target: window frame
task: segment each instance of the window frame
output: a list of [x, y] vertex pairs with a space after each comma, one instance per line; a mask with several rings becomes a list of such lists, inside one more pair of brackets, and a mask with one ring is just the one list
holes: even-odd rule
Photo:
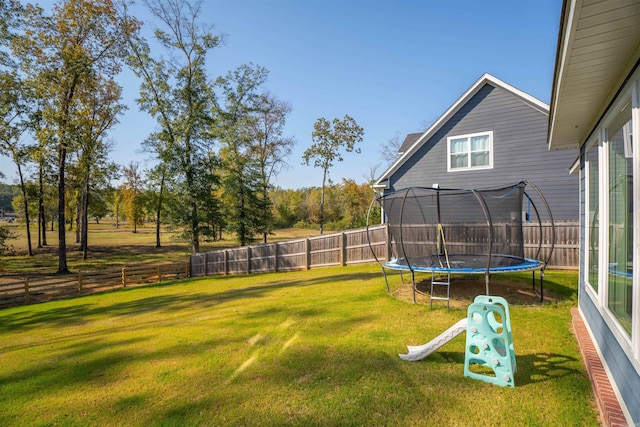
[[[474, 170], [493, 169], [493, 130], [460, 135], [447, 136], [447, 172], [457, 172]], [[489, 164], [480, 166], [471, 166], [471, 154], [473, 153], [471, 149], [471, 138], [478, 136], [488, 136], [488, 142]], [[467, 156], [467, 167], [462, 167], [452, 168], [451, 155], [452, 157], [451, 146], [451, 140], [467, 139], [468, 143], [468, 147], [466, 152]]]
[[[640, 135], [640, 70], [637, 70], [624, 87], [620, 90], [615, 99], [601, 118], [601, 122], [594, 129], [594, 137], [585, 143], [583, 155], [585, 156], [583, 165], [587, 166], [586, 156], [587, 150], [597, 143], [598, 149], [600, 206], [599, 219], [599, 281], [597, 290], [590, 286], [588, 275], [588, 250], [582, 253], [586, 256], [581, 263], [583, 270], [582, 280], [585, 285], [583, 289], [595, 305], [609, 329], [638, 372], [640, 373], [640, 212], [633, 212], [633, 243], [632, 308], [631, 333], [625, 331], [619, 319], [608, 306], [609, 294], [609, 281], [608, 272], [609, 250], [602, 250], [609, 247], [609, 208], [610, 204], [609, 183], [609, 138], [608, 131], [615, 119], [616, 114], [621, 111], [625, 103], [631, 98], [631, 122], [630, 135]], [[630, 155], [633, 167], [633, 206], [640, 206], [640, 141], [636, 138], [629, 138], [625, 143], [625, 155]], [[588, 188], [589, 178], [585, 176], [582, 202], [589, 203]], [[588, 222], [588, 205], [585, 205], [584, 220]], [[587, 224], [585, 223], [583, 238], [588, 238]], [[585, 239], [584, 243], [588, 246], [589, 242]]]
[[[601, 162], [603, 138], [600, 131], [596, 137], [586, 144], [584, 152], [585, 158], [584, 196], [585, 198], [585, 227], [584, 231], [585, 245], [586, 250], [583, 262], [584, 279], [585, 283], [589, 285], [586, 289], [590, 292], [593, 298], [597, 299], [599, 294], [601, 293], [600, 284], [602, 282], [600, 268], [601, 263], [600, 258], [602, 235], [602, 209], [598, 209], [596, 213], [597, 217], [598, 229], [596, 235], [592, 235], [591, 221], [593, 221], [591, 209], [591, 196], [590, 191], [593, 179], [589, 156], [589, 151], [594, 150], [598, 161], [598, 168], [594, 171], [597, 176], [598, 188], [598, 197], [597, 204], [600, 206], [602, 194], [600, 179], [601, 173]], [[597, 283], [591, 283], [589, 271], [592, 263], [597, 264], [598, 277], [596, 278]], [[597, 240], [598, 248], [598, 253], [596, 258], [592, 260], [590, 255], [592, 238]]]

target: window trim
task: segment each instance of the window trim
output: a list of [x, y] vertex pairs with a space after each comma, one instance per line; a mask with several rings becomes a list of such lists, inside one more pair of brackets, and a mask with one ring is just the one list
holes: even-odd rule
[[[447, 136], [447, 172], [456, 172], [476, 170], [491, 169], [493, 168], [493, 131], [486, 131], [482, 132], [459, 135]], [[471, 166], [471, 146], [470, 141], [472, 137], [481, 136], [485, 136], [485, 135], [489, 137], [488, 145], [489, 157], [489, 164], [481, 166]], [[469, 157], [468, 158], [467, 167], [452, 168], [451, 161], [451, 140], [456, 139], [462, 139], [466, 138], [469, 142], [467, 153]]]
[[[597, 213], [599, 226], [597, 236], [591, 236], [591, 195], [590, 193], [592, 176], [590, 166], [589, 153], [592, 149], [596, 149], [596, 155], [598, 158], [598, 170], [595, 171], [599, 179], [601, 175], [600, 156], [601, 158], [602, 137], [599, 131], [597, 137], [590, 140], [585, 146], [584, 154], [585, 158], [584, 167], [585, 175], [584, 179], [585, 217], [585, 225], [584, 234], [586, 251], [583, 262], [584, 280], [587, 285], [587, 289], [591, 291], [591, 295], [600, 295], [601, 273], [600, 246], [602, 230], [601, 221], [602, 209], [598, 209]], [[598, 239], [598, 258], [593, 261], [598, 264], [598, 283], [594, 285], [590, 280], [589, 271], [591, 265], [590, 254], [590, 245], [593, 238]], [[598, 195], [601, 196], [602, 186], [599, 180], [598, 183]], [[601, 306], [602, 302], [598, 300], [597, 305]], [[599, 197], [598, 204], [601, 200], [601, 197]]]
[[[640, 375], [640, 297], [640, 249], [637, 244], [640, 240], [640, 214], [634, 212], [633, 225], [634, 230], [633, 241], [634, 251], [633, 255], [632, 312], [632, 327], [631, 334], [625, 331], [616, 316], [608, 307], [608, 269], [601, 266], [608, 266], [608, 251], [599, 251], [599, 277], [598, 292], [588, 284], [586, 252], [580, 266], [584, 268], [582, 278], [586, 296], [591, 299], [611, 333], [629, 359], [636, 370]], [[599, 232], [599, 247], [608, 247], [609, 241], [608, 226], [601, 225], [609, 223], [608, 165], [609, 161], [608, 145], [609, 141], [608, 129], [611, 125], [616, 115], [631, 97], [632, 126], [630, 134], [640, 134], [640, 71], [637, 70], [619, 92], [612, 103], [603, 114], [600, 122], [594, 130], [597, 136], [599, 148], [600, 204], [601, 208], [599, 214], [601, 226]], [[630, 139], [627, 153], [631, 155], [633, 167], [633, 199], [634, 207], [640, 200], [640, 141], [636, 138]], [[586, 161], [586, 149], [596, 137], [583, 145]], [[585, 187], [584, 202], [588, 200], [587, 192], [589, 188]], [[589, 232], [584, 232], [583, 237], [587, 236]]]

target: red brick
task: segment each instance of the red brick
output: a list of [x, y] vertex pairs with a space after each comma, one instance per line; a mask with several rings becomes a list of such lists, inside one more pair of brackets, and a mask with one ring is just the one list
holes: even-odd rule
[[571, 312], [573, 320], [574, 333], [579, 345], [588, 376], [592, 383], [592, 387], [603, 425], [607, 427], [620, 427], [628, 425], [603, 365], [587, 332], [586, 327], [576, 308], [572, 308]]

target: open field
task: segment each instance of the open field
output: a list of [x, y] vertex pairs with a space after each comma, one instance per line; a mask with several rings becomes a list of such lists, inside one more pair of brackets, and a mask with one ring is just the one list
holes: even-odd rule
[[[75, 241], [75, 231], [66, 231], [67, 253], [68, 266], [72, 271], [97, 269], [109, 267], [117, 267], [136, 264], [187, 261], [192, 248], [182, 242], [176, 242], [172, 234], [164, 230], [161, 233], [161, 248], [155, 248], [155, 225], [151, 224], [138, 228], [138, 233], [132, 233], [132, 229], [124, 222], [117, 230], [112, 222], [103, 222], [99, 224], [89, 223], [89, 254], [87, 260], [82, 260], [82, 254], [79, 250], [79, 246]], [[15, 251], [16, 255], [0, 257], [0, 275], [13, 276], [18, 275], [51, 274], [57, 270], [57, 252], [58, 236], [56, 232], [47, 231], [47, 247], [37, 249], [37, 229], [33, 226], [31, 232], [35, 257], [27, 257], [26, 227], [11, 223], [10, 228], [18, 238], [7, 242]], [[269, 237], [270, 242], [313, 236], [319, 234], [318, 230], [300, 229], [275, 230]], [[201, 243], [201, 252], [238, 246], [233, 236], [223, 236], [223, 240]]]
[[[377, 266], [358, 266], [285, 273], [195, 279], [128, 289], [59, 301], [0, 310], [0, 353], [5, 363], [0, 364], [0, 425], [398, 425], [599, 425], [590, 387], [570, 325], [570, 308], [575, 302], [577, 273], [547, 272], [548, 288], [558, 296], [558, 301], [544, 305], [515, 303], [510, 306], [518, 369], [514, 388], [503, 388], [463, 377], [464, 333], [421, 362], [405, 362], [396, 355], [407, 351], [405, 346], [425, 343], [465, 316], [466, 308], [429, 307], [408, 303], [387, 294]], [[500, 277], [493, 280], [496, 295], [500, 295]]]

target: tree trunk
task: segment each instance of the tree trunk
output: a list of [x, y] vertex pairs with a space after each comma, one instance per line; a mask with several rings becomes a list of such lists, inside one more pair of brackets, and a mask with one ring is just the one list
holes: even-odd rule
[[115, 218], [116, 222], [115, 225], [116, 229], [119, 229], [119, 201], [116, 202], [116, 207]]
[[43, 173], [41, 165], [39, 173], [39, 194], [38, 199], [39, 209], [38, 207], [39, 215], [39, 226], [38, 224], [39, 231], [39, 236], [41, 236], [41, 241], [39, 240], [39, 247], [47, 246], [46, 233], [46, 221], [44, 203], [44, 180]]
[[59, 239], [58, 248], [58, 274], [68, 274], [69, 270], [67, 265], [66, 248], [65, 217], [65, 174], [66, 152], [66, 147], [61, 143], [59, 147], [58, 182], [58, 221], [59, 225], [58, 230]]
[[[270, 223], [269, 219], [270, 217], [269, 213], [268, 194], [268, 187], [266, 183], [262, 182], [263, 210], [263, 225], [264, 229], [263, 234], [263, 244], [267, 244], [268, 235], [270, 230], [269, 229]], [[264, 177], [264, 170], [263, 170], [262, 173]]]
[[187, 141], [187, 146], [185, 155], [186, 163], [185, 173], [187, 182], [188, 192], [190, 201], [191, 217], [192, 247], [192, 253], [194, 254], [199, 253], [199, 228], [198, 230], [199, 223], [197, 203], [195, 193], [195, 186], [191, 161], [190, 156], [191, 152], [189, 143]]
[[[42, 236], [44, 229], [42, 225], [44, 221], [43, 215], [42, 194], [42, 178], [39, 172], [39, 181], [38, 204], [38, 218], [37, 222], [38, 236], [38, 243], [37, 248], [43, 248], [42, 241]], [[41, 173], [41, 168], [40, 171]]]
[[88, 256], [88, 217], [89, 193], [89, 175], [87, 175], [86, 179], [85, 177], [82, 193], [82, 198], [81, 221], [81, 247], [83, 254], [81, 259], [86, 260]]
[[159, 191], [158, 203], [157, 207], [156, 216], [156, 249], [161, 247], [160, 235], [161, 221], [161, 212], [162, 206], [165, 174], [163, 169]]
[[324, 168], [323, 178], [321, 192], [320, 216], [319, 221], [320, 219], [320, 235], [323, 235], [324, 225], [324, 214], [325, 192], [325, 185], [327, 172], [327, 168]]
[[76, 206], [75, 221], [76, 226], [75, 233], [75, 243], [80, 243], [80, 239], [81, 225], [80, 225], [82, 217], [82, 207], [83, 201], [81, 195], [81, 199], [78, 202]]
[[239, 232], [240, 238], [240, 246], [245, 246], [247, 242], [246, 220], [245, 211], [245, 206], [244, 187], [240, 184], [240, 228]]
[[17, 167], [20, 181], [20, 184], [23, 196], [23, 200], [25, 215], [26, 230], [27, 234], [28, 254], [29, 256], [33, 256], [30, 228], [30, 223], [28, 207], [28, 203], [26, 189], [21, 169], [20, 163], [16, 162]]

